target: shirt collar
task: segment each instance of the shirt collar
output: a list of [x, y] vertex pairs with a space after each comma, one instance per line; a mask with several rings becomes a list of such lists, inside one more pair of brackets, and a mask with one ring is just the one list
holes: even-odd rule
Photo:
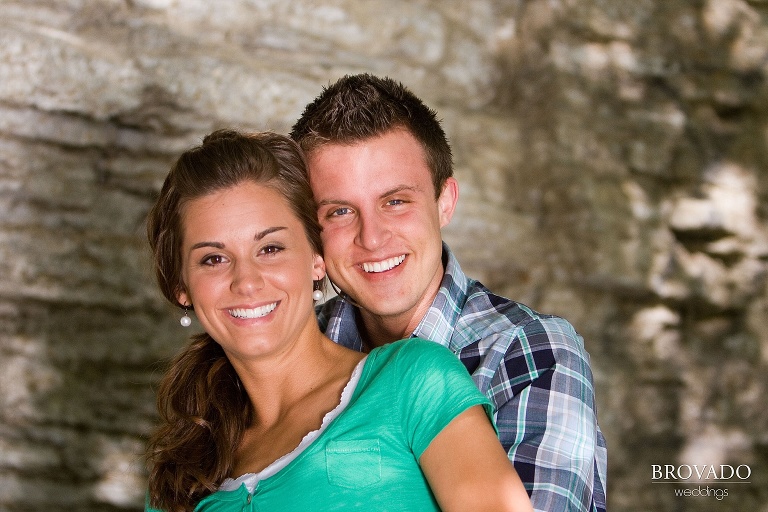
[[428, 339], [450, 348], [449, 346], [461, 312], [467, 300], [469, 281], [463, 272], [457, 260], [447, 245], [443, 242], [443, 259], [445, 270], [438, 292], [430, 307], [414, 331], [412, 336]]

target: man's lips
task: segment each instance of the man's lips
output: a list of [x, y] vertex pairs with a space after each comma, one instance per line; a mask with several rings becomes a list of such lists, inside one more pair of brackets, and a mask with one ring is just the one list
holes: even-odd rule
[[228, 309], [228, 312], [232, 317], [240, 319], [252, 319], [264, 317], [273, 311], [277, 306], [279, 302], [275, 302], [254, 308], [242, 308]]
[[401, 264], [406, 258], [405, 254], [374, 262], [364, 262], [361, 266], [366, 273], [378, 273], [390, 270]]

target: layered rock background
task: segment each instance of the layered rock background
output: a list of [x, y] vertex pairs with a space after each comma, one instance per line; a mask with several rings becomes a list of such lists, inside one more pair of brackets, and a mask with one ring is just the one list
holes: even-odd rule
[[[142, 222], [172, 159], [208, 132], [224, 126], [285, 131], [322, 86], [344, 74], [364, 71], [389, 75], [405, 83], [439, 111], [454, 145], [461, 206], [445, 235], [469, 273], [497, 291], [543, 311], [566, 316], [584, 336], [593, 359], [601, 425], [609, 445], [609, 509], [631, 511], [768, 510], [768, 289], [765, 278], [768, 254], [768, 3], [763, 0], [525, 0], [421, 1], [123, 0], [3, 0], [0, 4], [0, 511], [65, 509], [83, 511], [141, 510], [145, 475], [140, 455], [153, 418], [157, 363], [174, 352], [186, 338], [175, 312], [162, 302], [150, 278]], [[752, 471], [749, 484], [731, 485], [725, 499], [674, 497], [675, 486], [652, 483], [652, 464], [748, 464]]]

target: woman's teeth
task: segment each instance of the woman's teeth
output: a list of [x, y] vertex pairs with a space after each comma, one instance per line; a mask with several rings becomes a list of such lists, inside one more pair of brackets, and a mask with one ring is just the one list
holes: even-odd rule
[[274, 310], [277, 306], [277, 302], [275, 302], [270, 304], [256, 308], [250, 309], [243, 309], [241, 308], [229, 310], [229, 314], [235, 318], [248, 319], [260, 318], [265, 316]]

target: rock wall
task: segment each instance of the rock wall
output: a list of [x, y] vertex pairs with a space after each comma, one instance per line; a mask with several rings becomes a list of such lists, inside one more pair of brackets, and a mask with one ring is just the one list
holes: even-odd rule
[[[630, 511], [768, 510], [768, 371], [768, 288], [765, 277], [768, 255], [768, 2], [736, 0], [552, 0], [396, 1], [148, 0], [4, 0], [0, 6], [0, 511], [33, 511], [64, 507], [80, 511], [141, 510], [145, 475], [140, 455], [153, 418], [157, 363], [180, 347], [186, 334], [153, 287], [143, 235], [143, 219], [172, 159], [211, 130], [224, 126], [285, 131], [322, 86], [346, 73], [368, 71], [400, 79], [439, 111], [454, 146], [461, 193], [459, 210], [445, 234], [468, 272], [502, 294], [570, 319], [584, 336], [593, 359], [601, 425], [609, 445], [609, 509]], [[674, 496], [681, 484], [654, 485], [651, 465], [750, 465], [750, 484], [729, 485], [727, 498]]]

